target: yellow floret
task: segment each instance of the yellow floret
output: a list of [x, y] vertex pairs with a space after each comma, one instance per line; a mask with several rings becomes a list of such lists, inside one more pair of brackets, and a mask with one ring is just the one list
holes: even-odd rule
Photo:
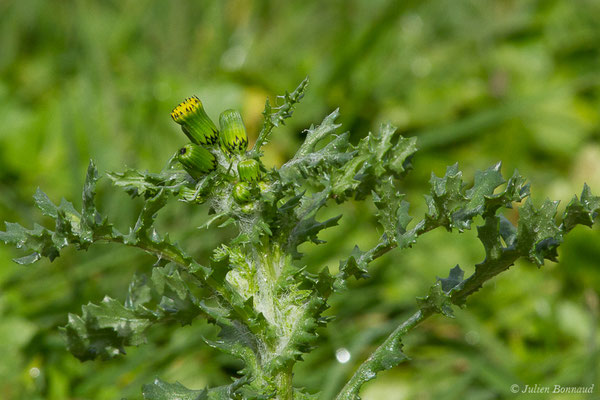
[[195, 96], [188, 98], [175, 107], [171, 113], [171, 115], [174, 121], [179, 123], [183, 121], [190, 115], [196, 112], [200, 108], [202, 108], [202, 104], [198, 97]]

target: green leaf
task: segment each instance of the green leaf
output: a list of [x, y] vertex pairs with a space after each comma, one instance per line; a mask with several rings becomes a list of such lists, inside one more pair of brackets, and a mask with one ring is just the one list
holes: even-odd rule
[[269, 400], [272, 396], [263, 395], [258, 392], [248, 385], [244, 386], [248, 381], [244, 378], [238, 379], [231, 384], [203, 390], [192, 390], [187, 388], [178, 382], [171, 384], [156, 378], [152, 384], [143, 385], [142, 391], [144, 400], [229, 400], [242, 398], [246, 400]]
[[[69, 214], [76, 215], [79, 219], [79, 223], [75, 228], [79, 230], [78, 234], [80, 243], [80, 248], [84, 249], [94, 242], [97, 236], [106, 235], [111, 235], [113, 232], [113, 226], [100, 214], [95, 205], [95, 190], [98, 179], [99, 179], [97, 169], [93, 161], [90, 160], [83, 189], [82, 200], [82, 209], [81, 214], [76, 213], [72, 206], [66, 210], [67, 217]], [[73, 236], [69, 241], [73, 243], [76, 240]], [[57, 232], [60, 231], [57, 224]], [[73, 215], [69, 219], [75, 218]], [[64, 206], [61, 202], [61, 208]]]
[[[384, 354], [373, 363], [373, 367], [370, 372], [375, 374], [382, 371], [390, 369], [409, 359], [402, 351], [403, 346], [401, 341], [397, 340], [390, 343], [385, 354]], [[371, 374], [366, 374], [365, 378], [370, 378]]]
[[152, 272], [152, 287], [160, 297], [160, 301], [154, 313], [160, 320], [174, 320], [182, 325], [189, 325], [199, 314], [203, 313], [212, 318], [222, 318], [225, 316], [219, 310], [210, 308], [206, 306], [194, 296], [178, 270], [174, 265], [161, 268], [154, 268]]
[[267, 99], [263, 113], [264, 120], [263, 125], [253, 148], [249, 153], [249, 158], [258, 158], [262, 154], [261, 149], [269, 140], [273, 129], [285, 123], [285, 119], [289, 118], [292, 116], [295, 106], [303, 97], [309, 81], [307, 76], [292, 93], [286, 93], [282, 96], [278, 96], [278, 99], [282, 100], [282, 104], [276, 107], [272, 107], [268, 99]]
[[338, 201], [342, 201], [347, 197], [353, 196], [359, 200], [363, 199], [390, 176], [400, 178], [410, 167], [410, 159], [416, 150], [416, 138], [404, 138], [398, 134], [392, 125], [381, 125], [379, 130], [362, 139], [354, 149], [352, 159], [345, 163], [343, 167], [332, 170], [333, 193]]
[[312, 126], [306, 131], [307, 133], [303, 143], [296, 153], [294, 157], [291, 161], [307, 157], [308, 156], [316, 151], [316, 147], [319, 142], [333, 133], [342, 125], [340, 124], [335, 124], [335, 120], [339, 117], [339, 109], [336, 109], [324, 119], [322, 123], [317, 127]]
[[43, 215], [48, 216], [52, 218], [57, 218], [57, 207], [39, 187], [38, 187], [33, 197], [36, 205], [41, 211]]
[[395, 241], [400, 249], [412, 246], [416, 241], [417, 236], [423, 225], [422, 223], [417, 224], [413, 229], [409, 230], [406, 228], [413, 218], [408, 214], [409, 207], [409, 203], [405, 201], [401, 201], [396, 212], [396, 220], [397, 222], [395, 236]]
[[[373, 199], [378, 211], [377, 217], [384, 228], [384, 234], [378, 244], [368, 252], [355, 249], [352, 256], [340, 263], [340, 272], [336, 281], [336, 287], [343, 288], [349, 276], [363, 277], [371, 261], [395, 247], [403, 248], [411, 246], [419, 235], [440, 226], [448, 228], [469, 229], [472, 221], [479, 214], [486, 218], [486, 224], [478, 229], [480, 238], [486, 249], [486, 261], [476, 267], [484, 271], [487, 267], [494, 271], [497, 265], [503, 265], [504, 260], [515, 256], [514, 251], [505, 255], [503, 251], [512, 247], [517, 241], [517, 230], [502, 216], [496, 218], [495, 214], [500, 207], [511, 208], [514, 201], [520, 201], [529, 194], [529, 187], [516, 171], [510, 179], [503, 190], [497, 191], [498, 187], [505, 182], [500, 175], [500, 164], [496, 164], [484, 171], [477, 173], [473, 184], [469, 189], [462, 179], [462, 175], [457, 165], [449, 166], [443, 178], [432, 175], [431, 182], [431, 194], [426, 197], [428, 212], [424, 219], [414, 224], [412, 228], [407, 228], [412, 219], [408, 212], [409, 204], [402, 199], [403, 195], [397, 192], [393, 184], [393, 178], [388, 174], [373, 191]], [[553, 241], [544, 241], [537, 246], [540, 251], [544, 251], [544, 245], [552, 247]], [[442, 280], [444, 292], [450, 293], [450, 281]], [[506, 249], [502, 243], [502, 239], [506, 244]]]
[[41, 259], [41, 255], [38, 253], [32, 253], [32, 254], [18, 258], [13, 259], [13, 261], [21, 265], [26, 265], [31, 264]]
[[258, 340], [249, 330], [245, 324], [235, 320], [222, 320], [216, 323], [221, 329], [217, 340], [212, 340], [208, 338], [203, 338], [206, 343], [210, 346], [235, 357], [243, 361], [246, 368], [242, 373], [253, 374], [259, 369], [257, 356], [258, 352]]
[[[293, 365], [294, 361], [302, 360], [302, 355], [311, 351], [318, 336], [316, 329], [325, 325], [327, 319], [322, 319], [321, 315], [327, 308], [326, 298], [323, 294], [328, 295], [331, 291], [331, 285], [333, 282], [333, 277], [324, 275], [323, 270], [319, 276], [320, 279], [325, 278], [327, 282], [320, 282], [315, 286], [315, 290], [311, 292], [305, 291], [297, 291], [296, 296], [301, 297], [308, 296], [301, 304], [302, 315], [294, 325], [285, 347], [272, 362], [269, 369], [274, 371], [287, 365]], [[286, 290], [294, 290], [291, 287]]]
[[440, 178], [432, 173], [430, 181], [431, 189], [431, 195], [425, 195], [428, 210], [427, 219], [431, 225], [435, 221], [436, 226], [444, 226], [450, 230], [452, 226], [452, 213], [462, 204], [466, 203], [464, 188], [464, 184], [462, 180], [462, 173], [458, 169], [458, 164], [447, 167], [444, 177]]
[[161, 191], [177, 194], [184, 186], [192, 185], [192, 179], [185, 171], [177, 169], [168, 169], [160, 173], [141, 172], [134, 169], [128, 169], [122, 173], [112, 172], [108, 172], [107, 175], [112, 181], [115, 186], [122, 187], [127, 193], [133, 197], [141, 196], [147, 199], [154, 197]]
[[210, 189], [216, 186], [217, 174], [214, 172], [205, 176], [198, 181], [195, 186], [184, 185], [180, 187], [179, 192], [179, 197], [182, 201], [190, 203], [195, 203], [199, 204], [204, 202], [206, 197], [209, 192], [210, 194]]
[[152, 384], [143, 385], [142, 392], [144, 400], [207, 400], [209, 399], [207, 390], [192, 390], [185, 387], [178, 382], [171, 384], [156, 378]]
[[[396, 177], [400, 177], [402, 173], [406, 171], [407, 167], [406, 161], [416, 152], [416, 138], [404, 138], [398, 134], [395, 127], [389, 124], [382, 124], [379, 130], [374, 133], [368, 135], [366, 142], [369, 152], [374, 156], [374, 160], [381, 160], [374, 163], [374, 169], [376, 176], [381, 176], [387, 172], [392, 171]], [[397, 139], [397, 143], [393, 142]]]
[[484, 225], [478, 227], [478, 235], [485, 248], [486, 255], [485, 260], [475, 266], [475, 273], [463, 281], [451, 291], [450, 295], [454, 304], [463, 305], [467, 297], [480, 289], [484, 282], [504, 271], [514, 264], [518, 258], [525, 257], [539, 266], [543, 265], [545, 259], [556, 260], [557, 254], [557, 247], [562, 243], [563, 231], [556, 223], [555, 218], [558, 203], [547, 200], [539, 207], [535, 207], [529, 199], [519, 210], [519, 222], [516, 229], [505, 217], [487, 214]]
[[87, 236], [91, 237], [94, 229], [101, 220], [101, 218], [95, 207], [95, 190], [98, 179], [98, 172], [93, 160], [90, 160], [83, 189], [82, 198], [82, 202], [81, 223], [82, 229], [86, 232]]
[[33, 253], [17, 259], [20, 264], [25, 264], [37, 261], [42, 257], [48, 257], [51, 261], [59, 256], [60, 249], [66, 245], [63, 239], [54, 236], [53, 232], [35, 223], [34, 228], [29, 230], [16, 223], [6, 222], [6, 231], [0, 231], [0, 240], [14, 245], [18, 248], [23, 248]]
[[380, 224], [384, 229], [385, 234], [392, 238], [396, 237], [396, 233], [399, 224], [402, 224], [404, 229], [410, 220], [410, 218], [406, 220], [407, 215], [400, 209], [402, 200], [405, 196], [398, 192], [394, 185], [393, 179], [390, 175], [372, 194], [374, 203], [378, 210], [376, 215]]
[[484, 210], [485, 198], [493, 195], [495, 189], [505, 182], [500, 172], [501, 162], [483, 171], [476, 171], [473, 186], [465, 192], [466, 204], [462, 205], [452, 216], [452, 225], [456, 227], [460, 230], [469, 229], [471, 221], [474, 216], [483, 214]]
[[[353, 156], [355, 152], [346, 152], [351, 147], [348, 138], [348, 132], [334, 137], [336, 131], [341, 125], [334, 122], [339, 116], [339, 110], [336, 110], [327, 116], [320, 125], [316, 127], [312, 126], [307, 130], [307, 135], [302, 145], [293, 158], [284, 164], [278, 171], [281, 180], [285, 183], [291, 182], [296, 183], [302, 180], [308, 180], [314, 184], [320, 184], [324, 186], [328, 186], [332, 169], [340, 167], [350, 160]], [[317, 146], [321, 141], [332, 138], [323, 148], [317, 150]]]
[[361, 251], [359, 247], [355, 246], [350, 256], [339, 263], [339, 272], [336, 278], [336, 287], [340, 289], [345, 287], [345, 283], [352, 275], [355, 279], [368, 278], [368, 265], [371, 260], [372, 262], [372, 257], [370, 257], [370, 253]]
[[297, 251], [297, 247], [301, 244], [309, 240], [317, 245], [325, 242], [317, 238], [318, 233], [322, 230], [337, 225], [341, 215], [334, 217], [322, 222], [317, 221], [315, 218], [316, 213], [326, 204], [330, 190], [330, 186], [326, 188], [310, 197], [304, 196], [303, 193], [294, 197], [287, 202], [278, 210], [279, 214], [276, 224], [278, 229], [278, 235], [284, 240], [286, 240], [286, 251], [294, 256], [294, 258], [301, 258], [302, 254]]
[[383, 226], [385, 235], [393, 240], [400, 249], [409, 247], [416, 242], [418, 231], [422, 228], [422, 224], [418, 224], [413, 229], [409, 230], [407, 228], [412, 219], [408, 212], [409, 210], [409, 203], [403, 200], [404, 195], [397, 192], [393, 184], [393, 177], [388, 177], [387, 185], [385, 181], [377, 188], [373, 192], [373, 201], [378, 210], [376, 215], [380, 224]]
[[141, 345], [146, 342], [145, 332], [150, 326], [156, 323], [175, 321], [182, 325], [190, 324], [194, 318], [203, 315], [213, 320], [226, 318], [227, 311], [214, 307], [209, 307], [193, 295], [188, 285], [174, 264], [169, 264], [165, 267], [159, 266], [153, 268], [151, 280], [143, 275], [136, 275], [129, 286], [129, 293], [124, 305], [114, 299], [107, 297], [98, 305], [90, 304], [83, 306], [81, 317], [70, 313], [68, 325], [61, 329], [69, 350], [81, 361], [98, 358], [108, 359], [125, 353], [125, 347]]
[[120, 354], [124, 354], [126, 346], [138, 345], [145, 342], [145, 337], [142, 333], [152, 324], [152, 318], [138, 316], [134, 311], [126, 308], [114, 299], [106, 297], [100, 305], [89, 304], [82, 307], [82, 317], [69, 313], [68, 323], [61, 331], [67, 343], [67, 347], [72, 354], [82, 361], [98, 358], [107, 359], [112, 358]]
[[288, 251], [296, 258], [301, 258], [302, 254], [296, 251], [298, 245], [309, 240], [316, 244], [321, 244], [326, 242], [317, 238], [317, 234], [322, 230], [337, 225], [339, 220], [343, 216], [341, 215], [319, 222], [313, 217], [311, 217], [301, 220], [291, 232], [287, 246]]
[[165, 206], [167, 202], [167, 195], [165, 191], [161, 189], [156, 195], [146, 200], [133, 229], [130, 230], [127, 240], [133, 242], [136, 240], [149, 239], [155, 242], [160, 242], [161, 240], [153, 227], [154, 220], [159, 210]]
[[17, 258], [15, 261], [21, 264], [28, 264], [36, 261], [43, 257], [47, 257], [52, 261], [59, 256], [61, 249], [68, 245], [73, 245], [79, 249], [87, 249], [92, 242], [101, 239], [118, 239], [120, 235], [100, 214], [96, 209], [94, 204], [95, 186], [98, 179], [97, 171], [93, 162], [90, 162], [84, 188], [82, 213], [76, 211], [73, 204], [63, 199], [58, 207], [38, 188], [34, 196], [35, 203], [44, 215], [55, 219], [55, 230], [53, 231], [36, 224], [33, 229], [29, 230], [17, 224], [6, 223], [6, 232], [0, 232], [0, 240], [14, 244], [18, 248], [23, 248], [31, 252], [28, 256]]
[[530, 261], [535, 263], [539, 266], [543, 265], [545, 258], [556, 262], [557, 254], [557, 248], [562, 241], [562, 231], [556, 224], [555, 218], [558, 204], [558, 202], [547, 200], [537, 209], [529, 199], [520, 209], [519, 222], [517, 230], [518, 250], [522, 253], [526, 254]]
[[493, 194], [484, 195], [484, 209], [481, 215], [490, 215], [495, 214], [498, 209], [502, 207], [507, 208], [512, 208], [512, 202], [521, 202], [525, 197], [529, 196], [529, 184], [525, 184], [525, 179], [515, 170], [512, 176], [508, 181], [504, 190]]
[[464, 271], [460, 268], [458, 264], [450, 270], [448, 278], [436, 278], [441, 284], [441, 288], [444, 293], [448, 294], [462, 283], [464, 279]]
[[451, 301], [446, 291], [443, 289], [442, 282], [438, 282], [431, 287], [427, 296], [417, 298], [417, 303], [421, 311], [426, 314], [433, 313], [440, 313], [448, 317], [454, 318]]
[[512, 202], [519, 202], [529, 194], [529, 185], [526, 185], [524, 180], [516, 171], [506, 184], [504, 190], [494, 193], [498, 187], [505, 182], [500, 173], [501, 163], [475, 174], [474, 184], [468, 189], [462, 178], [462, 174], [458, 169], [457, 163], [448, 167], [444, 176], [440, 178], [432, 174], [431, 181], [431, 194], [425, 196], [428, 210], [422, 230], [427, 231], [443, 225], [449, 230], [455, 228], [461, 231], [469, 229], [472, 221], [478, 215], [492, 215], [501, 207], [511, 208]]
[[486, 260], [496, 260], [500, 258], [504, 249], [500, 232], [500, 218], [495, 216], [490, 216], [485, 219], [485, 224], [477, 227], [478, 233], [478, 237], [484, 246], [486, 255]]
[[305, 271], [302, 271], [305, 281], [311, 285], [314, 290], [314, 293], [324, 300], [326, 300], [332, 292], [334, 288], [336, 277], [330, 274], [328, 267], [324, 267], [318, 274], [311, 274]]
[[390, 369], [409, 359], [402, 351], [403, 346], [399, 334], [391, 336], [363, 363], [355, 373], [339, 395], [335, 398], [338, 400], [360, 400], [359, 392], [361, 387], [367, 382], [375, 378], [379, 372]]
[[[462, 306], [469, 295], [479, 290], [486, 281], [506, 270], [520, 257], [526, 257], [539, 265], [543, 264], [544, 259], [556, 259], [556, 247], [561, 243], [563, 234], [578, 223], [589, 225], [597, 215], [600, 199], [591, 195], [586, 186], [580, 200], [574, 199], [567, 208], [562, 226], [557, 226], [555, 219], [557, 202], [546, 201], [539, 207], [535, 207], [529, 199], [519, 210], [519, 223], [516, 228], [505, 217], [498, 213], [499, 207], [511, 208], [513, 202], [517, 202], [529, 195], [529, 187], [516, 171], [503, 190], [497, 190], [504, 182], [499, 173], [499, 164], [477, 174], [473, 186], [467, 190], [456, 165], [449, 167], [442, 179], [433, 175], [431, 181], [431, 194], [425, 198], [429, 209], [424, 220], [420, 221], [411, 229], [406, 230], [410, 219], [407, 205], [402, 205], [400, 195], [390, 189], [378, 188], [373, 196], [379, 211], [379, 218], [386, 231], [385, 237], [395, 226], [398, 237], [407, 236], [411, 238], [440, 226], [448, 228], [469, 229], [474, 216], [482, 215], [485, 223], [478, 227], [478, 236], [484, 246], [486, 255], [485, 259], [475, 266], [475, 272], [465, 280], [464, 273], [457, 264], [450, 272], [448, 278], [439, 278], [426, 297], [418, 298], [419, 310], [392, 332], [385, 342], [375, 350], [368, 359], [364, 361], [339, 394], [337, 400], [359, 400], [358, 392], [365, 382], [375, 377], [376, 371], [382, 369], [379, 361], [390, 353], [391, 344], [400, 342], [402, 336], [434, 312], [452, 316], [452, 304]], [[391, 249], [390, 245], [383, 240], [370, 251], [358, 253], [342, 266], [348, 269], [360, 264], [362, 270], [373, 259]], [[355, 262], [358, 257], [366, 262], [361, 263]], [[397, 239], [394, 245], [401, 246]]]
[[503, 215], [499, 215], [500, 220], [499, 225], [499, 232], [501, 237], [504, 241], [507, 248], [514, 248], [517, 240], [517, 230], [515, 226], [505, 217]]
[[389, 169], [394, 173], [396, 177], [401, 177], [404, 173], [412, 168], [411, 160], [413, 156], [417, 151], [417, 140], [415, 137], [405, 138], [401, 136], [398, 139], [397, 144], [393, 147], [389, 156]]
[[600, 196], [593, 196], [588, 185], [584, 183], [584, 187], [581, 195], [581, 199], [578, 199], [576, 195], [567, 206], [563, 215], [563, 225], [565, 232], [569, 232], [571, 230], [578, 224], [586, 225], [591, 227], [600, 210]]

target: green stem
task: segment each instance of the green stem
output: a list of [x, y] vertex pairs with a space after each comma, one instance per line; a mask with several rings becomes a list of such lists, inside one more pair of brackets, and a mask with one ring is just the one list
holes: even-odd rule
[[277, 400], [293, 400], [293, 396], [292, 371], [293, 364], [289, 365], [276, 376], [277, 392]]
[[[433, 314], [433, 312], [429, 311], [419, 310], [392, 332], [380, 347], [378, 347], [360, 366], [336, 398], [336, 400], [355, 400], [362, 385], [369, 380], [374, 378], [376, 373], [390, 367], [381, 363], [382, 359], [389, 354], [393, 344], [400, 342], [401, 338], [413, 328]], [[488, 280], [509, 268], [522, 254], [514, 248], [510, 248], [503, 251], [499, 256], [488, 258], [476, 266], [475, 272], [468, 278], [461, 283], [459, 287], [452, 291], [450, 295], [450, 301], [456, 305], [461, 305], [465, 303], [467, 297], [475, 292]], [[396, 365], [406, 360], [402, 359], [397, 362]]]
[[[388, 240], [379, 243], [371, 249], [365, 253], [362, 257], [366, 259], [369, 263], [395, 249], [398, 247], [397, 243], [388, 239]], [[437, 222], [428, 224], [426, 220], [424, 219], [415, 225], [413, 231], [417, 237], [439, 227], [441, 223]]]
[[358, 393], [363, 384], [374, 378], [375, 374], [382, 369], [381, 367], [382, 359], [389, 354], [390, 348], [394, 348], [394, 343], [398, 342], [405, 334], [430, 316], [432, 312], [426, 312], [419, 310], [394, 330], [388, 337], [359, 367], [352, 377], [346, 384], [336, 398], [338, 400], [353, 400], [358, 398]]

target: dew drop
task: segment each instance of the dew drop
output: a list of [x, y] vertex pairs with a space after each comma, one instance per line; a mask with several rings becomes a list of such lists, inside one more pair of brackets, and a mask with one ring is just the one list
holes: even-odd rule
[[335, 355], [338, 362], [343, 364], [348, 362], [350, 360], [351, 356], [350, 352], [345, 348], [340, 348], [336, 350]]

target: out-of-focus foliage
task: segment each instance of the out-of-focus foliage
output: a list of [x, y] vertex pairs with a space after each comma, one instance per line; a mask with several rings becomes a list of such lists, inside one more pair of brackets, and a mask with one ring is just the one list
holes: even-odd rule
[[[90, 157], [104, 170], [122, 170], [123, 164], [158, 171], [168, 160], [164, 149], [174, 149], [186, 141], [168, 115], [173, 106], [192, 93], [204, 99], [209, 116], [229, 107], [241, 108], [251, 139], [256, 138], [265, 97], [295, 86], [305, 75], [311, 75], [311, 89], [289, 126], [277, 129], [266, 154], [270, 163], [280, 165], [293, 154], [310, 123], [341, 107], [341, 121], [354, 143], [385, 121], [397, 125], [404, 136], [417, 136], [422, 149], [413, 161], [414, 169], [405, 184], [411, 206], [426, 210], [419, 185], [458, 160], [466, 175], [501, 159], [507, 172], [516, 168], [530, 179], [538, 205], [546, 196], [562, 200], [561, 210], [586, 181], [593, 188], [600, 188], [600, 33], [598, 1], [451, 1], [409, 2], [356, 0], [324, 2], [290, 1], [53, 2], [30, 0], [0, 2], [0, 220], [14, 220], [30, 227], [35, 219], [30, 194], [42, 186], [50, 198], [78, 199]], [[599, 295], [600, 279], [600, 232], [578, 226], [566, 239], [560, 250], [560, 264], [547, 265], [541, 270], [522, 262], [484, 288], [454, 320], [431, 319], [405, 340], [405, 353], [420, 355], [415, 361], [386, 372], [365, 387], [364, 398], [482, 399], [511, 397], [510, 384], [583, 385], [600, 381]], [[169, 336], [160, 327], [149, 332], [157, 346], [128, 349], [128, 357], [107, 362], [80, 362], [67, 353], [58, 332], [69, 312], [79, 313], [84, 302], [100, 303], [104, 295], [124, 299], [132, 274], [152, 264], [152, 258], [110, 245], [81, 254], [67, 251], [52, 264], [21, 267], [9, 261], [18, 254], [0, 246], [0, 394], [3, 399], [140, 398], [139, 386], [159, 375], [168, 382], [178, 380], [190, 388], [227, 384], [226, 376], [240, 366], [203, 345], [199, 336], [210, 328], [198, 323]], [[422, 295], [436, 276], [446, 276], [451, 262], [472, 266], [484, 256], [472, 231], [461, 236], [435, 232], [421, 239], [412, 251], [379, 260], [370, 273], [373, 279], [357, 282], [351, 296], [332, 297], [332, 312], [339, 316], [303, 367], [295, 370], [297, 380], [310, 390], [325, 389], [323, 399], [335, 393], [363, 354], [357, 350], [379, 343], [414, 307], [414, 297]], [[376, 223], [359, 203], [346, 207], [339, 232], [321, 235], [329, 244], [319, 247], [300, 246], [311, 262], [332, 266], [357, 243], [366, 249], [379, 239], [365, 235]], [[124, 196], [109, 196], [101, 184], [96, 199], [124, 227], [136, 221], [141, 203], [126, 206]], [[202, 258], [225, 237], [193, 229], [176, 238]], [[157, 222], [165, 227], [203, 225], [206, 216], [179, 204]], [[334, 356], [345, 348], [352, 358], [340, 364]]]

